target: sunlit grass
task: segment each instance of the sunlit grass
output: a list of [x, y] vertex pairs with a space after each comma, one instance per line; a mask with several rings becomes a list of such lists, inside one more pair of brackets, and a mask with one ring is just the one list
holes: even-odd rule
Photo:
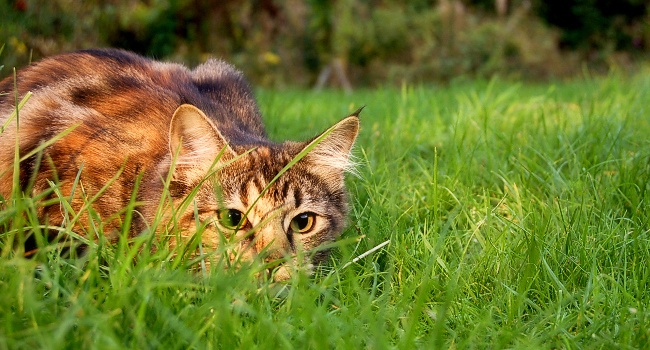
[[[362, 128], [355, 153], [360, 162], [360, 178], [349, 177], [352, 207], [350, 225], [329, 264], [312, 277], [298, 275], [284, 287], [256, 280], [256, 269], [214, 269], [206, 275], [187, 271], [187, 264], [174, 264], [174, 251], [140, 249], [147, 243], [109, 245], [101, 241], [91, 244], [87, 254], [70, 260], [53, 249], [24, 260], [13, 246], [22, 231], [12, 226], [20, 213], [22, 227], [36, 226], [32, 200], [24, 199], [0, 212], [2, 233], [0, 267], [0, 348], [355, 348], [645, 348], [650, 341], [650, 231], [649, 219], [650, 136], [650, 74], [629, 78], [584, 79], [565, 83], [530, 85], [499, 81], [458, 83], [443, 87], [410, 87], [361, 91], [348, 95], [339, 92], [261, 91], [257, 94], [272, 139], [308, 139], [362, 105], [367, 106], [361, 115]], [[347, 266], [355, 257], [389, 240], [390, 244]]]

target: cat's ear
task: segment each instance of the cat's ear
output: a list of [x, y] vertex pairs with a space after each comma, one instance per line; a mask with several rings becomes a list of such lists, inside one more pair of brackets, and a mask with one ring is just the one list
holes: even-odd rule
[[348, 171], [354, 172], [354, 162], [351, 161], [351, 150], [359, 131], [359, 120], [358, 115], [361, 109], [359, 110], [334, 125], [317, 137], [304, 148], [311, 148], [304, 159], [311, 164], [317, 167], [318, 171], [326, 175], [340, 176], [343, 172]]
[[170, 123], [169, 140], [170, 153], [175, 162], [175, 174], [182, 172], [185, 179], [194, 180], [205, 176], [213, 165], [220, 163], [231, 159], [237, 155], [230, 147], [220, 132], [201, 110], [192, 105], [183, 104], [175, 111]]

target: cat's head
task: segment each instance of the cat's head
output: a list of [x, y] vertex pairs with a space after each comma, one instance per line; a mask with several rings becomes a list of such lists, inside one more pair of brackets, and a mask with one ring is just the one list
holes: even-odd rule
[[214, 249], [226, 243], [230, 249], [231, 261], [248, 261], [259, 259], [266, 263], [278, 262], [272, 276], [276, 281], [289, 279], [293, 268], [307, 268], [326, 259], [328, 250], [322, 248], [337, 238], [345, 227], [348, 208], [347, 196], [344, 184], [344, 174], [352, 168], [350, 152], [359, 130], [358, 112], [342, 120], [311, 141], [305, 142], [288, 141], [280, 144], [265, 142], [260, 144], [234, 146], [228, 143], [218, 129], [202, 111], [191, 105], [183, 105], [175, 112], [170, 129], [170, 150], [176, 159], [171, 187], [172, 195], [187, 195], [188, 189], [195, 188], [191, 205], [187, 206], [178, 219], [185, 235], [189, 236], [200, 230], [203, 250]]

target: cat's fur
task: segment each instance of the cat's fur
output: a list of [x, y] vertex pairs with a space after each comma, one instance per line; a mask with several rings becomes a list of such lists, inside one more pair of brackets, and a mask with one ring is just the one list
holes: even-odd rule
[[[18, 136], [21, 157], [69, 128], [74, 128], [44, 150], [20, 163], [20, 186], [25, 195], [36, 195], [51, 189], [50, 181], [55, 182], [64, 197], [71, 197], [74, 211], [84, 213], [73, 229], [82, 236], [93, 233], [84, 203], [96, 196], [105, 185], [110, 184], [91, 205], [102, 221], [103, 232], [116, 241], [123, 223], [123, 210], [129, 202], [136, 187], [137, 211], [128, 234], [135, 236], [148, 230], [157, 212], [168, 174], [172, 172], [169, 187], [174, 209], [166, 209], [167, 215], [180, 208], [186, 208], [167, 221], [180, 226], [183, 238], [191, 237], [197, 230], [197, 225], [208, 225], [202, 236], [202, 250], [215, 249], [225, 238], [239, 242], [232, 255], [234, 259], [249, 260], [261, 254], [266, 261], [295, 256], [299, 250], [307, 252], [335, 239], [344, 227], [348, 207], [343, 175], [349, 164], [349, 154], [359, 128], [357, 114], [351, 115], [327, 130], [321, 142], [263, 192], [275, 175], [310, 143], [294, 142], [274, 143], [267, 139], [259, 111], [250, 88], [240, 72], [225, 62], [212, 59], [192, 70], [178, 64], [153, 61], [125, 51], [107, 49], [81, 51], [48, 58], [17, 72], [18, 99], [30, 91], [34, 94], [19, 112], [18, 129], [16, 120], [11, 120], [0, 135], [0, 194], [6, 201], [14, 195], [12, 185], [15, 142]], [[0, 82], [0, 126], [5, 124], [15, 108], [14, 78], [9, 77]], [[249, 214], [247, 226], [235, 231], [222, 226], [217, 217], [226, 208]], [[66, 225], [61, 204], [40, 206], [39, 217], [51, 225]], [[294, 232], [292, 220], [304, 213], [313, 214], [313, 228], [305, 233]], [[289, 278], [291, 269], [285, 264], [276, 271], [275, 280]], [[191, 204], [184, 207], [181, 203], [197, 188]], [[170, 224], [157, 227], [157, 234], [165, 234]], [[313, 262], [323, 259], [325, 254], [312, 255]], [[57, 198], [51, 190], [46, 200]]]

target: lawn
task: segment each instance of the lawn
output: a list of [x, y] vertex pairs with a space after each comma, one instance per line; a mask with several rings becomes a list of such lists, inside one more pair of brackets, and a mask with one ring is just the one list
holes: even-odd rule
[[[586, 77], [567, 82], [528, 84], [505, 81], [460, 81], [444, 86], [409, 86], [357, 91], [348, 95], [333, 91], [257, 91], [270, 136], [276, 140], [309, 138], [362, 105], [367, 105], [361, 116], [362, 129], [355, 151], [360, 177], [349, 176], [352, 207], [350, 223], [329, 263], [313, 277], [298, 275], [286, 285], [255, 281], [255, 269], [214, 270], [206, 274], [190, 272], [164, 249], [147, 254], [130, 245], [92, 244], [86, 257], [67, 260], [54, 251], [40, 253], [33, 259], [20, 258], [13, 247], [22, 228], [34, 226], [31, 200], [19, 201], [0, 212], [0, 225], [5, 228], [0, 240], [0, 349], [62, 348], [266, 349], [499, 348], [541, 349], [564, 348], [648, 348], [650, 338], [650, 71], [630, 78], [615, 73], [605, 78]], [[379, 249], [359, 259], [355, 258], [383, 244]]]

